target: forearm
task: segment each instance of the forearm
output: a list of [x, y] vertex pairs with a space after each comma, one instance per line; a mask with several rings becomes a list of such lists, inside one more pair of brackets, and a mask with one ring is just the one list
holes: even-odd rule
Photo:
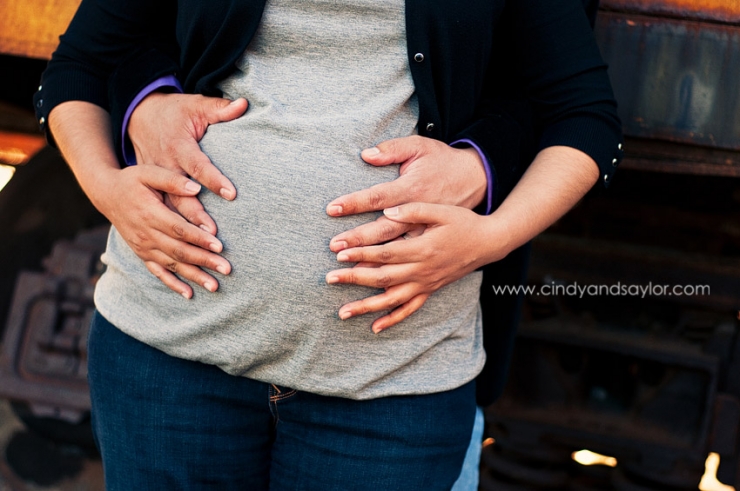
[[57, 144], [83, 190], [97, 209], [109, 218], [105, 204], [106, 187], [113, 172], [120, 169], [115, 153], [111, 135], [109, 114], [97, 105], [80, 101], [69, 101], [55, 107], [49, 116], [49, 124], [55, 136]]
[[191, 197], [196, 196], [201, 189], [199, 185], [180, 173], [150, 165], [132, 166], [121, 169], [115, 155], [108, 114], [103, 108], [84, 102], [72, 101], [57, 106], [50, 115], [50, 124], [57, 138], [58, 145], [83, 189], [97, 209], [107, 217], [130, 247], [144, 262], [147, 268], [167, 286], [187, 298], [193, 295], [192, 287], [173, 274], [192, 281], [210, 291], [218, 289], [218, 281], [200, 268], [206, 268], [225, 274], [230, 274], [229, 262], [218, 255], [224, 247], [215, 236], [201, 229], [170, 209], [165, 203], [165, 195]]
[[486, 263], [500, 259], [500, 245], [503, 240], [507, 253], [521, 246], [543, 231], [570, 210], [587, 192], [595, 183], [599, 176], [599, 171], [593, 160], [583, 152], [569, 147], [558, 146], [544, 149], [538, 154], [521, 179], [501, 205], [490, 217], [486, 217], [487, 228], [484, 232], [490, 236], [489, 243], [497, 244], [487, 253]]

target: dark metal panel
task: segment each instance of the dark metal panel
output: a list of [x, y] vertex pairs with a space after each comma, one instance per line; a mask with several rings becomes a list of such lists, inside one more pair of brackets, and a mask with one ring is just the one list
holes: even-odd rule
[[534, 240], [531, 277], [536, 278], [546, 274], [554, 278], [577, 282], [582, 285], [649, 285], [709, 285], [710, 295], [671, 295], [669, 290], [661, 299], [679, 304], [733, 311], [740, 309], [740, 264], [736, 259], [685, 253], [660, 248], [639, 246], [629, 244], [546, 234]]
[[620, 165], [620, 169], [631, 169], [678, 174], [708, 175], [732, 177], [740, 177], [740, 155], [735, 151], [715, 148], [694, 146], [657, 140], [650, 140], [631, 138], [627, 137], [625, 144], [625, 158]]
[[601, 12], [597, 25], [597, 38], [604, 57], [610, 66], [610, 73], [626, 135], [736, 150], [740, 150], [740, 41], [740, 28], [725, 25], [656, 18], [636, 15]]

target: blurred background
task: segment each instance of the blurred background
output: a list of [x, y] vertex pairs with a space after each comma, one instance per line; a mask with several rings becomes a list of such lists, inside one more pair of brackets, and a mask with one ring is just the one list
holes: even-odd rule
[[[602, 0], [595, 33], [608, 64], [626, 134], [625, 158], [608, 191], [593, 191], [569, 214], [534, 241], [523, 318], [516, 342], [509, 382], [500, 401], [487, 410], [480, 490], [729, 490], [740, 484], [740, 178], [740, 3], [736, 0]], [[78, 0], [0, 0], [0, 323], [0, 490], [103, 490], [101, 466], [90, 433], [85, 340], [107, 224], [83, 196], [63, 161], [38, 132], [31, 101], [45, 64], [78, 5]]]

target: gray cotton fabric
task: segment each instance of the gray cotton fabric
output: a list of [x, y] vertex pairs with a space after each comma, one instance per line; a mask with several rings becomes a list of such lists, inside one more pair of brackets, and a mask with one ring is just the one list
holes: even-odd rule
[[321, 394], [359, 399], [396, 395], [431, 393], [456, 388], [476, 377], [484, 362], [478, 297], [482, 273], [473, 273], [435, 292], [420, 311], [398, 325], [376, 335], [369, 328], [378, 313], [341, 321], [336, 314], [341, 305], [380, 292], [368, 287], [325, 284], [326, 272], [342, 267], [327, 245], [334, 235], [375, 219], [376, 213], [339, 218], [327, 217], [324, 207], [338, 196], [397, 178], [398, 166], [374, 167], [362, 162], [359, 151], [388, 139], [416, 134], [418, 107], [408, 63], [403, 0], [294, 1], [269, 0], [259, 30], [232, 75], [220, 84], [226, 98], [246, 97], [251, 103], [247, 114], [235, 121], [211, 126], [200, 144], [203, 150], [239, 190], [237, 199], [230, 203], [204, 190], [200, 199], [219, 227], [219, 235], [234, 271], [228, 276], [216, 275], [221, 289], [212, 294], [195, 285], [195, 297], [187, 301], [153, 277], [116, 231], [112, 229], [104, 258], [107, 268], [96, 289], [96, 304], [101, 314], [126, 333], [173, 356], [213, 364], [231, 374]]

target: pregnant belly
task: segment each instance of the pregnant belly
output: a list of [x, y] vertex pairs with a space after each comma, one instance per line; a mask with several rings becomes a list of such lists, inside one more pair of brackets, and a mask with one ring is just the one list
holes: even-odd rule
[[[398, 166], [372, 167], [358, 157], [364, 142], [336, 146], [337, 139], [275, 137], [266, 140], [264, 131], [232, 130], [226, 125], [214, 125], [201, 142], [202, 149], [235, 185], [238, 197], [231, 203], [205, 190], [201, 196], [203, 204], [218, 226], [218, 235], [224, 245], [224, 256], [233, 266], [229, 276], [217, 275], [221, 286], [216, 293], [204, 293], [199, 287], [191, 300], [185, 301], [152, 276], [114, 230], [105, 256], [108, 269], [98, 284], [96, 302], [102, 314], [130, 335], [171, 355], [219, 366], [229, 373], [330, 394], [350, 383], [353, 396], [391, 373], [401, 376], [398, 367], [422, 367], [423, 379], [434, 382], [439, 375], [437, 362], [423, 363], [444, 347], [443, 359], [457, 367], [474, 360], [475, 369], [483, 362], [476, 327], [479, 320], [478, 303], [481, 273], [473, 273], [435, 292], [417, 313], [378, 336], [369, 329], [378, 312], [341, 321], [336, 314], [341, 305], [376, 294], [376, 289], [351, 285], [327, 285], [324, 276], [332, 270], [344, 267], [329, 249], [329, 241], [337, 234], [374, 220], [379, 212], [332, 219], [325, 212], [326, 205], [338, 196], [397, 178]], [[418, 391], [419, 376], [410, 377], [408, 391]]]
[[224, 257], [232, 263], [232, 274], [220, 281], [223, 294], [237, 294], [256, 308], [261, 305], [277, 308], [276, 296], [288, 301], [286, 307], [297, 304], [308, 307], [321, 317], [336, 318], [336, 311], [342, 304], [373, 294], [373, 289], [349, 285], [330, 286], [325, 283], [325, 273], [343, 266], [329, 249], [329, 241], [335, 235], [375, 219], [381, 213], [371, 213], [339, 218], [331, 218], [324, 212], [328, 202], [344, 194], [395, 179], [398, 174], [398, 166], [373, 167], [363, 162], [359, 156], [361, 145], [345, 150], [330, 142], [307, 143], [273, 135], [269, 139], [243, 128], [237, 132], [225, 125], [210, 128], [200, 145], [212, 161], [236, 185], [238, 197], [230, 203], [208, 192], [202, 195], [203, 205], [219, 226], [219, 237], [224, 244]]

